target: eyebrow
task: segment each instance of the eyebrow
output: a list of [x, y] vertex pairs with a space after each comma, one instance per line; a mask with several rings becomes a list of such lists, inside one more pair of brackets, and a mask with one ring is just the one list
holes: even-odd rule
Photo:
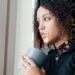
[[43, 17], [47, 15], [48, 15], [50, 14], [45, 14], [41, 17]]
[[[47, 14], [42, 15], [42, 17], [47, 16], [45, 15], [49, 15], [49, 13]], [[37, 19], [39, 19], [38, 16]]]

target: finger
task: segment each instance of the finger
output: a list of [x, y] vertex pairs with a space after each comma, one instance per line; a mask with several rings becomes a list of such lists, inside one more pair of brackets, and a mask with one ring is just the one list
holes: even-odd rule
[[30, 66], [30, 64], [23, 56], [23, 66], [26, 66], [24, 67]]
[[24, 62], [29, 64], [30, 65], [31, 65], [30, 62], [29, 63], [27, 59], [25, 59], [24, 55], [23, 57], [23, 60]]
[[28, 57], [29, 56], [24, 56], [24, 58], [31, 66], [35, 67], [36, 65], [33, 60]]
[[31, 68], [31, 66], [24, 58], [23, 61], [22, 65], [25, 69], [26, 70]]

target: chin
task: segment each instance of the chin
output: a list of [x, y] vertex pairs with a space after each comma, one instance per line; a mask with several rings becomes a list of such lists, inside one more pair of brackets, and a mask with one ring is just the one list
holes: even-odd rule
[[52, 40], [46, 39], [43, 40], [45, 44], [51, 44], [52, 42]]
[[47, 39], [45, 39], [43, 40], [45, 44], [48, 44], [49, 42], [49, 40]]

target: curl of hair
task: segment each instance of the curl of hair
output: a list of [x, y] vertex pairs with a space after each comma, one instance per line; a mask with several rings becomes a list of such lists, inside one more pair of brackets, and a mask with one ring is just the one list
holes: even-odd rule
[[75, 2], [74, 2], [71, 0], [37, 0], [36, 5], [34, 12], [34, 47], [36, 47], [41, 48], [43, 44], [43, 41], [40, 35], [38, 28], [39, 25], [37, 21], [37, 11], [40, 6], [41, 6], [51, 11], [57, 18], [59, 22], [60, 24], [61, 22], [61, 24], [65, 29], [65, 33], [67, 33], [70, 37], [72, 34], [72, 27], [73, 21], [73, 17], [75, 14], [73, 14], [75, 9]]

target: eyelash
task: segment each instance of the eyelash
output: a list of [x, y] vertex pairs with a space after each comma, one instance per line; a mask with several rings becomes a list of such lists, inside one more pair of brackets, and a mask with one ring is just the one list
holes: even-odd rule
[[52, 18], [49, 17], [46, 17], [42, 20], [47, 21], [48, 21]]
[[[48, 21], [52, 18], [48, 17], [45, 17], [44, 16], [43, 21]], [[37, 20], [38, 23], [40, 23], [40, 20]]]

